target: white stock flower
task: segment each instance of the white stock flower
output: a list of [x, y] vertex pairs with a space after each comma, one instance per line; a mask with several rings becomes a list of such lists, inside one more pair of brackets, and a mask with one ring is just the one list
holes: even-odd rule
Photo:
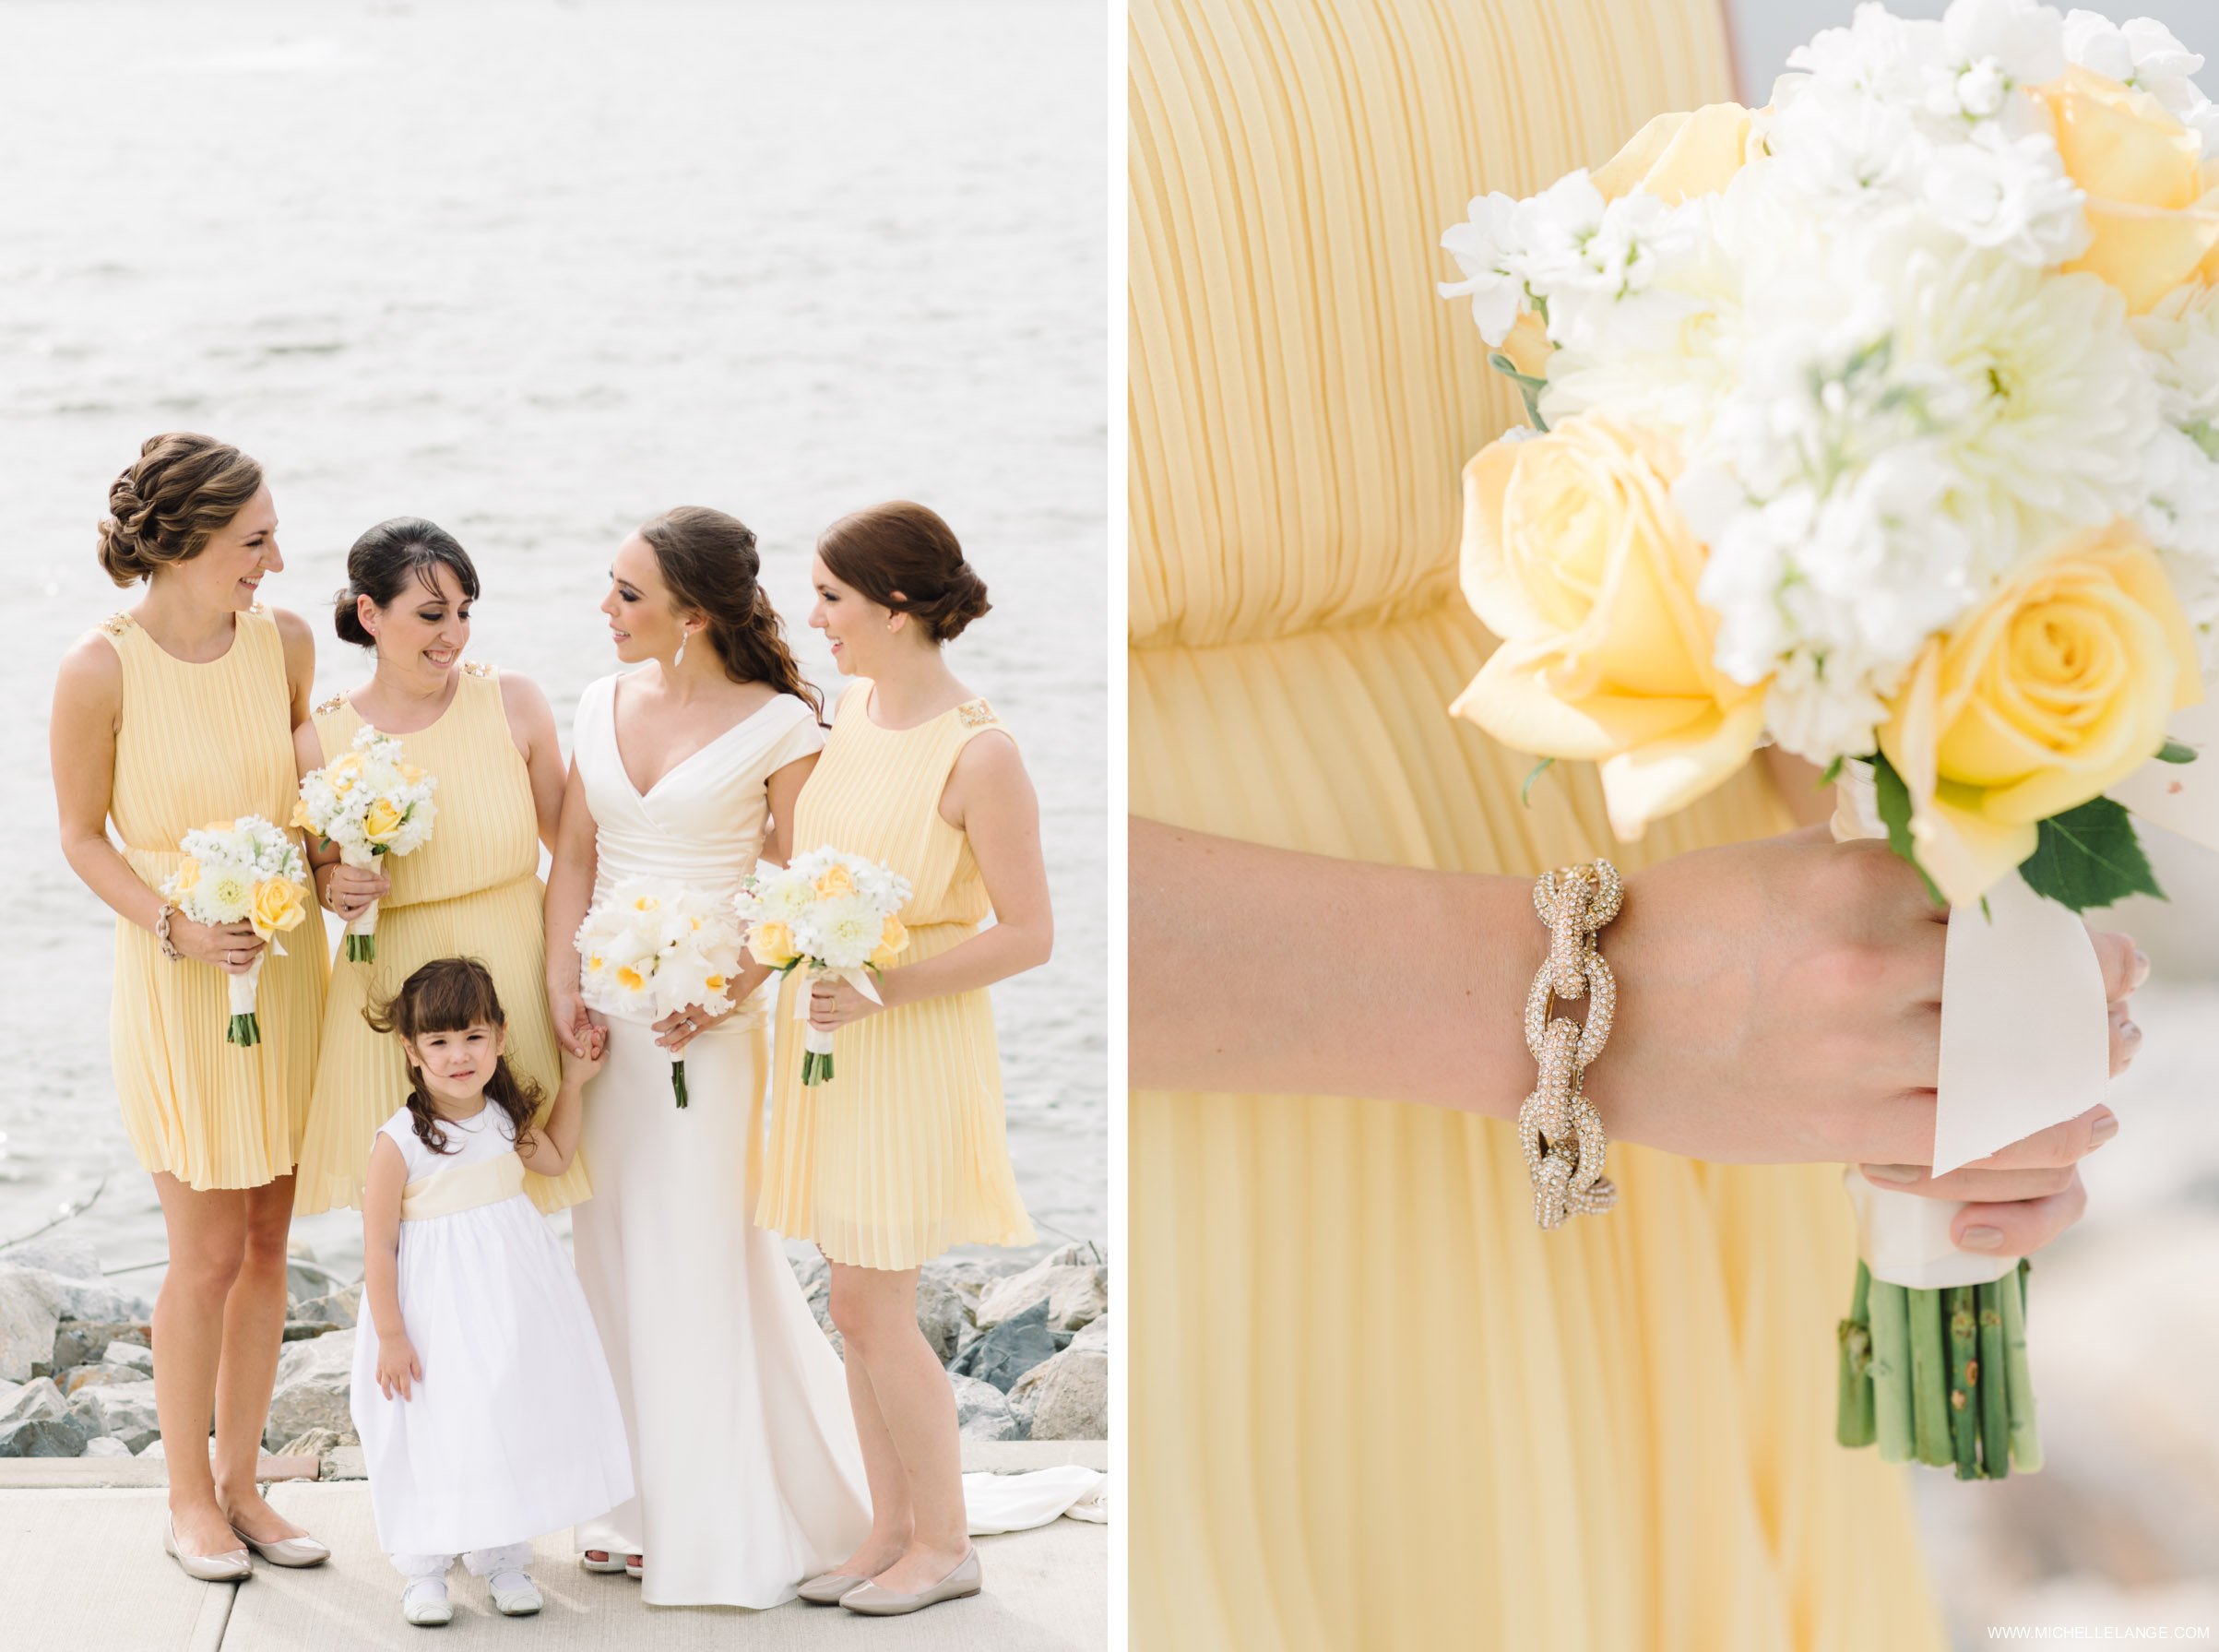
[[1814, 203], [1859, 208], [1916, 200], [1934, 144], [1919, 129], [1908, 109], [1843, 87], [1820, 82], [1809, 88], [1773, 117], [1766, 129], [1780, 182]]
[[1980, 122], [2002, 119], [2014, 136], [2035, 129], [2035, 116], [2030, 102], [2015, 93], [2055, 78], [2064, 71], [2063, 19], [2054, 8], [2033, 0], [1952, 0], [1942, 20], [1943, 61], [1928, 72], [1928, 108], [1933, 113]]
[[2130, 327], [2148, 354], [2163, 416], [2177, 427], [2219, 423], [2219, 292], [2198, 284], [2179, 288], [2159, 302], [2149, 314], [2131, 319]]
[[2061, 39], [2067, 61], [2149, 93], [2178, 117], [2201, 108], [2207, 100], [2192, 80], [2206, 60], [2189, 50], [2161, 22], [2145, 17], [2119, 24], [2094, 11], [2076, 9], [2066, 18]]
[[1977, 126], [1965, 142], [1937, 146], [1924, 159], [1920, 189], [1939, 221], [1975, 246], [1997, 250], [2018, 263], [2036, 269], [2065, 263], [2085, 250], [2092, 236], [2083, 211], [2083, 194], [2065, 172], [2053, 138], [2038, 132], [2013, 138], [1996, 122]]
[[2207, 676], [2219, 667], [2219, 465], [2197, 440], [2169, 426], [2147, 448], [2144, 483], [2148, 496], [2134, 518], [2156, 549], [2184, 613], [2196, 637], [2201, 664]]
[[1522, 271], [1519, 203], [1502, 193], [1496, 192], [1471, 199], [1466, 221], [1453, 226], [1442, 235], [1441, 245], [1454, 256], [1465, 278], [1462, 281], [1440, 283], [1438, 290], [1442, 298], [1470, 296], [1475, 322], [1490, 347], [1504, 342], [1523, 305], [1525, 281]]
[[[1789, 68], [1820, 83], [1861, 93], [1886, 102], [1914, 105], [1923, 102], [1928, 68], [1940, 63], [1946, 48], [1940, 23], [1900, 18], [1874, 0], [1857, 6], [1849, 27], [1824, 30], [1788, 55]], [[1774, 89], [1774, 102], [1799, 95], [1791, 74]]]

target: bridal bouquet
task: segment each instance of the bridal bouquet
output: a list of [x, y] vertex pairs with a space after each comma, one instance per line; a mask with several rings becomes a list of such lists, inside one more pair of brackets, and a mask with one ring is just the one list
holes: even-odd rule
[[[590, 909], [577, 933], [583, 1000], [588, 1006], [632, 1020], [652, 1022], [694, 1004], [713, 1013], [733, 1008], [730, 989], [739, 960], [741, 939], [737, 926], [717, 900], [688, 888], [636, 879], [618, 885]], [[670, 1065], [676, 1107], [688, 1106], [684, 1061], [674, 1053]]]
[[[908, 933], [896, 915], [910, 898], [910, 885], [884, 865], [827, 847], [798, 856], [774, 874], [750, 876], [734, 905], [748, 926], [748, 946], [754, 958], [783, 974], [805, 966], [811, 979], [841, 979], [875, 1003], [881, 1001], [870, 974], [883, 971], [908, 945]], [[794, 1016], [805, 1024], [802, 1083], [811, 1087], [834, 1077], [833, 1036], [808, 1025], [809, 997], [806, 986], [795, 997]]]
[[[438, 781], [404, 759], [400, 741], [366, 725], [356, 733], [350, 750], [303, 778], [292, 825], [315, 832], [327, 847], [338, 846], [344, 865], [368, 871], [379, 857], [407, 855], [429, 839], [435, 814], [433, 794]], [[345, 956], [350, 962], [374, 960], [377, 909], [374, 900], [345, 926]]]
[[[1797, 51], [1765, 109], [1720, 104], [1653, 120], [1614, 158], [1523, 201], [1490, 193], [1443, 236], [1497, 369], [1515, 381], [1534, 423], [1477, 454], [1465, 469], [1464, 591], [1501, 643], [1454, 707], [1512, 748], [1597, 763], [1613, 830], [1625, 839], [1726, 781], [1766, 738], [1869, 790], [1868, 827], [1919, 869], [1937, 900], [1980, 913], [2008, 876], [2074, 912], [2157, 887], [2115, 790], [2147, 763], [2193, 758], [2166, 730], [2219, 657], [2219, 111], [2190, 80], [2202, 63], [2154, 21], [2124, 24], [2022, 0], [1955, 0], [1941, 21], [1902, 20], [1874, 3]], [[1911, 1291], [1900, 1337], [1893, 1286], [1857, 1293], [1859, 1381], [1908, 1369], [1922, 1454], [1988, 1475], [2034, 1461], [2031, 1423], [1942, 1457], [1928, 1413], [1935, 1397], [1985, 1423], [1981, 1385], [2011, 1370], [2019, 1275], [1981, 1258], [1987, 1281]], [[1872, 1394], [1882, 1455], [1906, 1455], [1895, 1406]], [[1869, 1432], [1845, 1373], [1845, 1439]]]
[[[267, 820], [253, 814], [185, 833], [180, 846], [184, 858], [176, 872], [162, 884], [160, 895], [194, 921], [212, 925], [248, 922], [256, 935], [281, 955], [284, 950], [276, 936], [299, 925], [306, 916], [305, 870], [297, 841]], [[259, 973], [267, 954], [260, 954], [243, 973], [226, 975], [230, 1015], [225, 1040], [243, 1048], [259, 1044], [261, 1036], [255, 1008]]]

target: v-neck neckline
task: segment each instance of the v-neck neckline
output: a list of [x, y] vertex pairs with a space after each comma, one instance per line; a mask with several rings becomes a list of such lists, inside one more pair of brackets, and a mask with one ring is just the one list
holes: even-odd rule
[[643, 790], [633, 778], [623, 754], [617, 719], [617, 699], [623, 676], [612, 681], [609, 702], [610, 732], [613, 755], [620, 772], [635, 800], [645, 803], [677, 773], [758, 719], [774, 706], [782, 695], [776, 693], [754, 711], [711, 738], [670, 767], [649, 786]]

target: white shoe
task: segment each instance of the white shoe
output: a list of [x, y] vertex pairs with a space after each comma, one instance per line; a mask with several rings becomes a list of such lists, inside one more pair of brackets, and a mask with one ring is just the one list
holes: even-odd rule
[[411, 1624], [419, 1626], [445, 1626], [452, 1621], [453, 1611], [444, 1578], [430, 1579], [419, 1578], [409, 1581], [404, 1590], [402, 1607], [404, 1619]]
[[534, 1615], [542, 1609], [543, 1600], [528, 1574], [521, 1571], [508, 1570], [492, 1574], [488, 1580], [488, 1588], [496, 1610], [504, 1615], [514, 1617]]

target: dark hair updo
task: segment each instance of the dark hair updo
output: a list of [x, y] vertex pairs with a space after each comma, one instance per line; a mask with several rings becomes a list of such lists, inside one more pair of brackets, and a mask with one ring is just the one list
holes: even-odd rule
[[364, 648], [374, 648], [374, 636], [361, 624], [357, 598], [368, 597], [381, 611], [391, 604], [410, 582], [436, 594], [435, 568], [449, 568], [468, 600], [477, 600], [481, 588], [473, 563], [459, 543], [443, 529], [423, 518], [402, 517], [381, 522], [361, 535], [350, 550], [347, 565], [350, 585], [334, 596], [334, 626], [340, 640]]
[[651, 518], [636, 530], [655, 554], [660, 575], [678, 603], [705, 616], [706, 636], [730, 677], [738, 682], [761, 681], [807, 702], [821, 719], [822, 695], [802, 674], [786, 643], [780, 618], [758, 582], [760, 563], [754, 532], [732, 516], [706, 506], [678, 506]]
[[970, 622], [991, 612], [986, 585], [965, 560], [961, 546], [944, 520], [928, 507], [900, 500], [863, 509], [838, 519], [822, 533], [816, 552], [837, 579], [885, 608], [917, 617], [935, 644], [954, 640]]
[[184, 564], [197, 555], [214, 534], [239, 515], [264, 484], [261, 466], [234, 447], [200, 434], [172, 432], [150, 437], [142, 446], [139, 458], [115, 479], [109, 488], [109, 514], [98, 526], [98, 552], [102, 567], [119, 587], [151, 578], [158, 568]]
[[[507, 1021], [488, 968], [478, 959], [451, 957], [432, 960], [408, 977], [390, 999], [367, 1005], [361, 1011], [366, 1022], [379, 1033], [395, 1034], [412, 1045], [430, 1033], [464, 1031], [475, 1024], [504, 1028]], [[485, 1099], [507, 1115], [515, 1141], [525, 1146], [542, 1093], [530, 1077], [516, 1073], [503, 1055], [483, 1088]], [[415, 1134], [430, 1151], [444, 1154], [458, 1149], [450, 1146], [421, 1068], [407, 1062], [410, 1088], [407, 1102]]]

